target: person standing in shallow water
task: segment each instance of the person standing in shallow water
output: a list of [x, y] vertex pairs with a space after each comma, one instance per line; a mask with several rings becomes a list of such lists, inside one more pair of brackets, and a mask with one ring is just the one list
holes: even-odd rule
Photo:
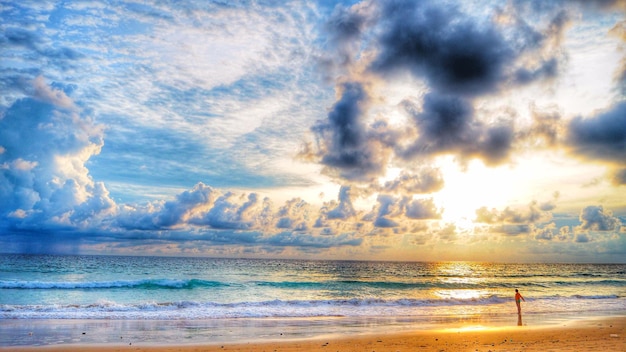
[[524, 297], [519, 293], [518, 289], [515, 289], [515, 300], [518, 312], [518, 315], [521, 315], [521, 301], [525, 301]]

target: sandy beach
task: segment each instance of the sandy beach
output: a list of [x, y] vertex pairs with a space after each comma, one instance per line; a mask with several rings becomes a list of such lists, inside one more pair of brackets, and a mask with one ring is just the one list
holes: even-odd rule
[[[71, 345], [32, 347], [10, 347], [11, 351], [31, 352], [84, 351], [98, 352], [102, 351], [181, 352], [250, 351], [267, 352], [314, 351], [340, 351], [344, 352], [383, 351], [484, 352], [525, 351], [529, 352], [570, 351], [626, 351], [626, 317], [619, 316], [568, 322], [556, 326], [524, 327], [487, 327], [472, 325], [448, 329], [442, 329], [396, 333], [392, 331], [353, 336], [337, 336], [325, 338], [248, 343], [155, 346], [146, 342], [136, 343], [128, 342], [104, 345]], [[4, 351], [10, 348], [0, 348]]]

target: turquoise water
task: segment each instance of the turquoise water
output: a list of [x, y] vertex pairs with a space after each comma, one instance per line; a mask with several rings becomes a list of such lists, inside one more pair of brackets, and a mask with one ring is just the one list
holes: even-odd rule
[[[0, 324], [15, 326], [59, 319], [69, 324], [79, 321], [141, 321], [148, 325], [156, 321], [167, 321], [171, 324], [195, 322], [201, 326], [237, 324], [254, 319], [256, 325], [280, 321], [321, 321], [326, 329], [338, 320], [357, 322], [377, 321], [388, 324], [400, 321], [415, 322], [430, 322], [489, 317], [493, 320], [506, 319], [516, 312], [513, 296], [515, 287], [524, 295], [523, 312], [527, 322], [535, 315], [585, 315], [626, 313], [626, 264], [498, 264], [457, 262], [429, 263], [223, 259], [152, 257], [2, 255], [0, 259]], [[12, 338], [3, 334], [1, 343], [11, 344]]]

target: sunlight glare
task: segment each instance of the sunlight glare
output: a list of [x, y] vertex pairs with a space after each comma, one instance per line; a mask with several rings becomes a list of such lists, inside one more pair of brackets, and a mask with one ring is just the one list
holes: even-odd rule
[[470, 162], [465, 172], [449, 159], [442, 167], [443, 172], [446, 176], [445, 183], [445, 188], [435, 195], [435, 200], [438, 206], [443, 208], [442, 220], [454, 223], [460, 228], [470, 226], [472, 221], [476, 216], [476, 210], [483, 206], [492, 207], [498, 207], [504, 205], [513, 198], [515, 188], [511, 181], [510, 172], [505, 168], [489, 168], [477, 160]]

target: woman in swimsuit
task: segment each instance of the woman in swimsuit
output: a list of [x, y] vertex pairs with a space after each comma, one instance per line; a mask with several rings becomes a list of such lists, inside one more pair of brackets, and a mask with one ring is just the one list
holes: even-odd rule
[[524, 297], [519, 293], [518, 289], [515, 289], [515, 299], [518, 311], [518, 315], [521, 315], [521, 301], [525, 301]]

